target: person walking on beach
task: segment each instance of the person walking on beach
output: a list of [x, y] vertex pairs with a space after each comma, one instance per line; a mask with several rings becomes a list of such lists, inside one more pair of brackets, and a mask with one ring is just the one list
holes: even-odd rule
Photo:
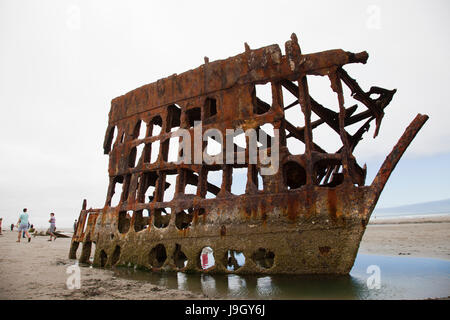
[[[25, 238], [25, 231], [23, 231], [22, 234], [22, 238]], [[27, 230], [30, 228], [30, 224], [28, 221]]]
[[28, 242], [32, 241], [31, 240], [31, 237], [28, 232], [28, 217], [27, 208], [24, 208], [22, 213], [19, 218], [18, 225], [19, 225], [18, 230], [18, 238], [17, 242], [20, 242], [20, 240], [22, 232], [25, 232], [28, 238]]
[[77, 225], [77, 219], [75, 219], [73, 227], [74, 231], [74, 233], [76, 233]]
[[49, 219], [50, 227], [50, 239], [47, 241], [52, 241], [52, 237], [54, 237], [54, 242], [56, 239], [56, 235], [54, 233], [56, 229], [56, 221], [54, 213], [50, 213], [50, 221]]
[[12, 232], [14, 229], [14, 224], [12, 223], [10, 227]]
[[0, 218], [0, 235], [2, 235], [2, 218]]

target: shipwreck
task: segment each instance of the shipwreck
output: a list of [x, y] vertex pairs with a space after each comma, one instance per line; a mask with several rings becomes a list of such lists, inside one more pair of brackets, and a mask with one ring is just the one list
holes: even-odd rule
[[[367, 63], [367, 52], [353, 53], [338, 49], [309, 54], [302, 54], [296, 35], [292, 34], [291, 39], [285, 43], [285, 55], [276, 44], [252, 50], [246, 43], [244, 52], [228, 59], [210, 62], [206, 56], [204, 64], [195, 69], [168, 77], [138, 88], [112, 100], [103, 147], [109, 158], [109, 182], [104, 208], [88, 208], [84, 199], [68, 257], [100, 267], [131, 266], [157, 271], [284, 274], [348, 274], [353, 266], [364, 231], [379, 197], [388, 179], [404, 152], [429, 117], [418, 113], [385, 160], [371, 184], [366, 186], [366, 167], [359, 164], [352, 153], [374, 120], [374, 137], [378, 134], [384, 114], [396, 91], [374, 86], [366, 91], [343, 69], [346, 64]], [[336, 108], [325, 106], [309, 94], [308, 81], [312, 77], [324, 77], [336, 99]], [[327, 126], [339, 142], [334, 152], [328, 152], [315, 141], [313, 132]], [[267, 164], [256, 152], [256, 161], [251, 161], [250, 136], [245, 133], [249, 130], [256, 130], [256, 147], [270, 155], [277, 153], [276, 163]], [[197, 139], [194, 132], [200, 132], [202, 138], [211, 127], [229, 138], [229, 129], [234, 129], [226, 156], [229, 161], [224, 160], [226, 142], [212, 137]], [[207, 160], [193, 161], [197, 154], [206, 154], [211, 143], [219, 144], [219, 152]], [[269, 86], [271, 97], [268, 101], [258, 95], [258, 86]], [[358, 104], [346, 105], [344, 98], [344, 87]], [[182, 141], [194, 151], [188, 156], [180, 147]], [[233, 192], [232, 184], [240, 184], [244, 190], [239, 194]], [[295, 124], [285, 116], [289, 112], [300, 119]], [[267, 166], [276, 167], [271, 174], [261, 174]], [[289, 145], [291, 141], [303, 146], [300, 152]], [[182, 129], [189, 134], [182, 137], [176, 134]], [[242, 143], [232, 140], [240, 134]], [[172, 141], [178, 142], [174, 151]], [[346, 130], [351, 125], [353, 132]]]

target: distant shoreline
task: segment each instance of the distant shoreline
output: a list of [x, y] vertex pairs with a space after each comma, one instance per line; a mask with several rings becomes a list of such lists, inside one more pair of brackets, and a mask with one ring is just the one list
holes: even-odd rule
[[450, 223], [450, 214], [431, 214], [427, 215], [416, 215], [394, 216], [376, 216], [372, 215], [369, 221], [369, 225], [386, 224], [407, 224], [430, 223]]

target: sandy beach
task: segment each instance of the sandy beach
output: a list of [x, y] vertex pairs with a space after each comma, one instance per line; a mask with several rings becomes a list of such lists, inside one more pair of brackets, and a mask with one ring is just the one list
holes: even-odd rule
[[68, 255], [71, 238], [60, 238], [49, 243], [48, 236], [34, 236], [29, 244], [26, 239], [21, 239], [21, 243], [17, 243], [17, 231], [6, 230], [0, 238], [0, 300], [11, 299], [90, 299], [133, 299], [140, 300], [147, 299], [152, 300], [165, 299], [204, 299], [205, 296], [185, 291], [169, 289], [147, 283], [116, 278], [111, 270], [81, 267], [81, 288], [72, 290], [67, 289], [66, 281], [70, 275], [66, 273], [67, 268], [74, 264], [74, 260], [68, 259]]
[[450, 216], [443, 216], [439, 217], [401, 218], [378, 218], [374, 219], [372, 217], [361, 242], [359, 252], [368, 254], [389, 255], [402, 255], [450, 260]]
[[[67, 257], [70, 244], [70, 238], [59, 238], [55, 241], [48, 243], [48, 237], [37, 236], [32, 238], [30, 244], [24, 238], [20, 243], [16, 243], [17, 237], [17, 231], [4, 230], [0, 240], [0, 299], [153, 299], [205, 299], [207, 296], [185, 291], [165, 288], [148, 283], [114, 277], [113, 271], [94, 268], [81, 267], [81, 288], [73, 290], [67, 288], [66, 282], [69, 275], [65, 270], [75, 262]], [[360, 253], [384, 255], [405, 255], [419, 257], [426, 257], [450, 260], [450, 217], [434, 217], [430, 218], [396, 219], [373, 219], [368, 226], [360, 246]]]

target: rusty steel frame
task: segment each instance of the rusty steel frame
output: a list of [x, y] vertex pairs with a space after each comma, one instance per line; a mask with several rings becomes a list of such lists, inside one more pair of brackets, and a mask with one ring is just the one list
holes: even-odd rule
[[[342, 67], [350, 63], [366, 63], [369, 54], [347, 52], [340, 49], [302, 55], [295, 33], [286, 43], [284, 56], [277, 44], [253, 50], [245, 43], [245, 52], [227, 59], [211, 62], [205, 57], [205, 63], [198, 68], [145, 85], [112, 100], [103, 148], [109, 156], [109, 185], [104, 208], [88, 209], [84, 199], [76, 231], [73, 237], [69, 257], [76, 258], [79, 243], [83, 244], [79, 262], [89, 262], [92, 243], [96, 244], [93, 262], [95, 266], [134, 265], [153, 270], [179, 270], [189, 272], [281, 273], [294, 274], [347, 274], [353, 265], [363, 233], [380, 194], [400, 158], [429, 116], [419, 114], [409, 126], [382, 166], [371, 185], [365, 185], [366, 167], [360, 167], [353, 155], [353, 151], [374, 119], [376, 123], [374, 138], [378, 134], [385, 109], [397, 91], [374, 87], [365, 92]], [[262, 178], [262, 189], [258, 181], [261, 163], [250, 164], [248, 149], [235, 146], [235, 154], [244, 153], [246, 162], [242, 164], [175, 164], [166, 160], [173, 127], [188, 129], [194, 142], [193, 120], [202, 120], [202, 132], [215, 127], [225, 135], [225, 129], [256, 129], [263, 133], [261, 126], [268, 123], [278, 130], [279, 135], [270, 139], [267, 147], [270, 152], [271, 142], [280, 144], [279, 172]], [[334, 111], [320, 104], [309, 93], [308, 76], [327, 76], [338, 101], [339, 111]], [[314, 141], [313, 131], [325, 123], [339, 135], [342, 144], [335, 153], [328, 153]], [[235, 168], [248, 168], [245, 194], [235, 195], [230, 191]], [[285, 111], [300, 104], [305, 126], [297, 127], [285, 119]], [[207, 246], [213, 249], [216, 264], [205, 271], [198, 262], [202, 249]], [[246, 263], [230, 271], [226, 268], [231, 262], [227, 258], [229, 250], [243, 252]], [[255, 85], [271, 83], [272, 100], [269, 104], [256, 96]], [[358, 106], [345, 107], [343, 84], [349, 88], [354, 99], [362, 103], [366, 110], [356, 113]], [[177, 174], [174, 199], [164, 203], [164, 192], [170, 186], [165, 179], [168, 174]], [[304, 143], [305, 154], [292, 155], [286, 145], [286, 140], [292, 137]], [[208, 171], [222, 170], [222, 182], [219, 188], [208, 181]], [[122, 184], [122, 192], [118, 206], [110, 206], [117, 184]], [[282, 87], [295, 97], [296, 101], [284, 106]], [[157, 160], [150, 164], [151, 148], [159, 140], [159, 150]], [[361, 121], [361, 127], [351, 135], [345, 128]], [[185, 194], [187, 184], [197, 186], [197, 194]], [[194, 153], [202, 153], [207, 144], [201, 141], [197, 148]], [[142, 123], [147, 126], [144, 138], [138, 138]], [[154, 194], [146, 200], [145, 193], [150, 186], [154, 188]], [[154, 136], [153, 127], [161, 126], [161, 132]], [[144, 148], [141, 156], [136, 155], [138, 145]], [[215, 198], [204, 197], [210, 191]], [[312, 113], [319, 118], [313, 122]], [[116, 130], [118, 139], [112, 141]]]

